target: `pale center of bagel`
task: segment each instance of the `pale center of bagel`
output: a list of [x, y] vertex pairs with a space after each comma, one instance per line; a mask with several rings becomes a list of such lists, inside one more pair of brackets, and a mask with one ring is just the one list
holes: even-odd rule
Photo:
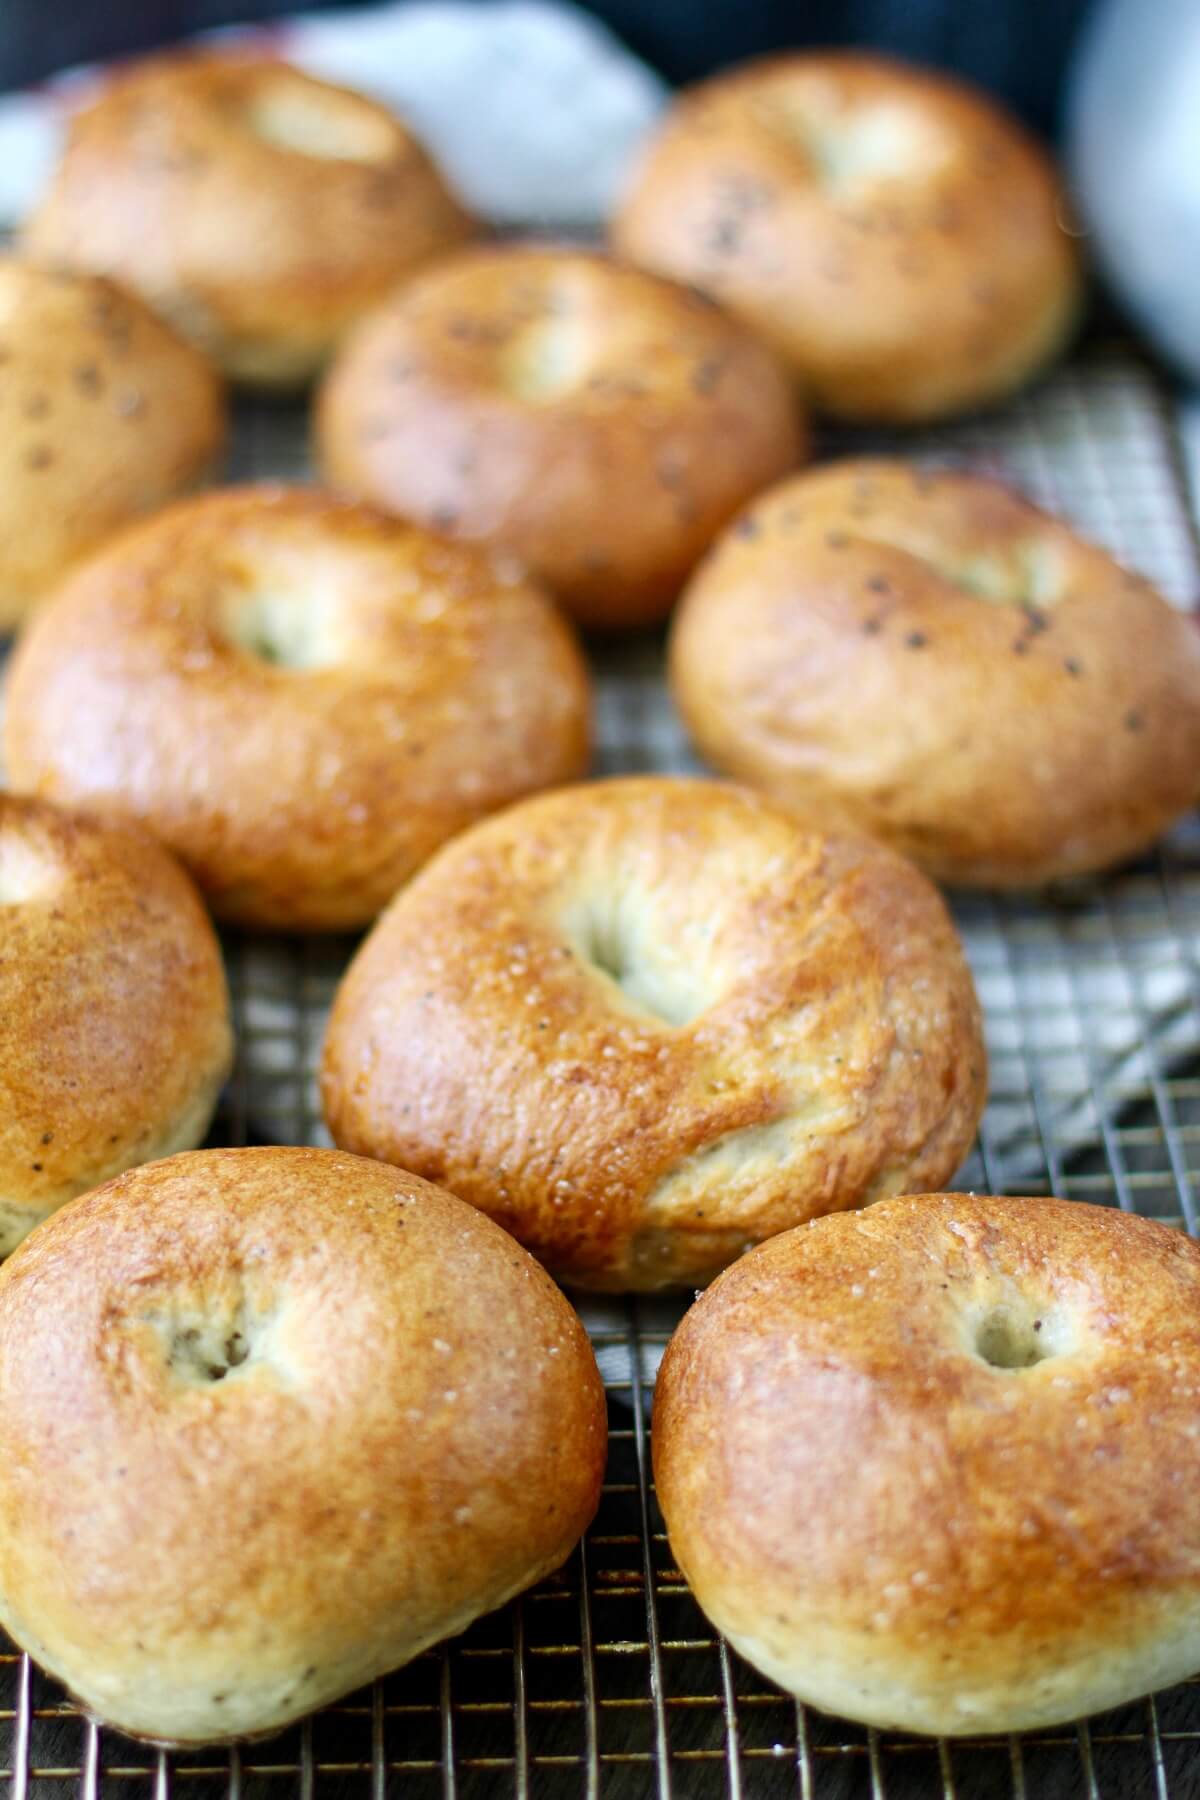
[[979, 552], [960, 559], [942, 560], [935, 565], [944, 577], [973, 597], [1000, 604], [1048, 608], [1061, 598], [1063, 586], [1062, 560], [1056, 546], [1038, 539], [1016, 544], [1008, 553]]
[[322, 586], [300, 589], [290, 583], [254, 585], [236, 585], [222, 596], [219, 608], [220, 627], [227, 640], [255, 659], [283, 670], [303, 672], [329, 667], [342, 660], [342, 646], [337, 624], [343, 601], [333, 589]]
[[1023, 1294], [1011, 1293], [973, 1313], [969, 1325], [970, 1346], [976, 1356], [993, 1368], [1005, 1371], [1025, 1370], [1050, 1359], [1068, 1354], [1077, 1347], [1077, 1335], [1071, 1320], [1059, 1307], [1052, 1305], [1041, 1306]]
[[19, 832], [12, 829], [0, 832], [0, 906], [19, 906], [44, 898], [60, 885], [61, 873], [47, 854], [31, 843]]
[[786, 93], [765, 96], [759, 107], [759, 118], [803, 155], [820, 187], [834, 198], [851, 200], [865, 197], [878, 187], [918, 187], [934, 181], [960, 154], [954, 137], [925, 108], [897, 99], [853, 103], [845, 101], [834, 87], [815, 82]]
[[548, 404], [581, 387], [591, 371], [595, 355], [594, 329], [579, 313], [563, 304], [524, 326], [509, 339], [500, 355], [498, 373], [500, 384], [514, 397], [528, 404]]
[[939, 541], [933, 533], [917, 530], [907, 531], [892, 527], [855, 534], [858, 543], [896, 550], [926, 565], [936, 576], [972, 598], [999, 605], [1049, 610], [1065, 596], [1066, 571], [1060, 545], [1041, 537], [1018, 540], [1002, 550], [958, 550]]
[[711, 1005], [714, 998], [694, 964], [678, 947], [665, 944], [655, 926], [652, 910], [629, 891], [613, 886], [577, 894], [559, 918], [560, 927], [575, 953], [591, 974], [607, 986], [613, 999], [617, 990], [623, 1002], [673, 1028], [685, 1027]]
[[395, 153], [395, 136], [389, 122], [335, 94], [318, 93], [282, 78], [263, 86], [242, 110], [241, 118], [252, 134], [273, 147], [314, 159], [375, 163], [389, 161]]

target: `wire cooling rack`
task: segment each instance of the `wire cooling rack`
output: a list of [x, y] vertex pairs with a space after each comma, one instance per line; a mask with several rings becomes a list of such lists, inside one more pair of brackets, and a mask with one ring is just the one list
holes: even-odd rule
[[[714, 1636], [673, 1565], [650, 1482], [648, 1401], [658, 1360], [682, 1305], [658, 1300], [583, 1305], [610, 1392], [611, 1453], [602, 1506], [593, 1528], [561, 1574], [443, 1648], [262, 1746], [165, 1757], [90, 1725], [16, 1652], [0, 1659], [0, 1765], [15, 1800], [151, 1795], [160, 1800], [341, 1800], [341, 1796], [640, 1800], [911, 1799], [1024, 1800], [1187, 1800], [1200, 1795], [1200, 1681], [1076, 1726], [1021, 1738], [936, 1742], [864, 1729], [808, 1712], [773, 1688]], [[985, 1007], [992, 1066], [992, 1100], [961, 1184], [993, 1191], [1059, 1194], [1121, 1206], [1194, 1231], [1200, 1150], [1200, 831], [1190, 825], [1136, 867], [1038, 899], [974, 896], [955, 905]], [[1182, 607], [1200, 595], [1200, 562], [1185, 503], [1169, 409], [1152, 376], [1123, 346], [1100, 346], [1006, 412], [896, 445], [849, 436], [825, 444], [826, 451], [882, 447], [1004, 472], [1153, 579]], [[213, 1141], [322, 1142], [314, 1075], [325, 1015], [350, 942], [231, 939], [226, 944], [241, 1054]], [[664, 694], [660, 641], [597, 647], [599, 773], [694, 767]], [[304, 421], [296, 410], [259, 405], [240, 415], [232, 474], [307, 477]]]

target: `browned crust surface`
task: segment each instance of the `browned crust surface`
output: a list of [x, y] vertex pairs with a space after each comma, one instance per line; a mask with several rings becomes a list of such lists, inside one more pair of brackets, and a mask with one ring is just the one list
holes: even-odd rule
[[847, 417], [911, 422], [971, 409], [1015, 388], [1060, 348], [1079, 311], [1080, 271], [1061, 186], [1046, 155], [1015, 122], [980, 93], [949, 79], [880, 56], [847, 52], [788, 55], [756, 61], [683, 93], [648, 150], [613, 223], [613, 242], [629, 259], [677, 279], [696, 282], [762, 333], [791, 361], [817, 407]]
[[748, 497], [800, 461], [806, 442], [789, 381], [768, 351], [699, 296], [600, 257], [575, 251], [517, 246], [464, 253], [409, 283], [355, 331], [321, 391], [317, 416], [318, 453], [329, 482], [442, 531], [499, 544], [520, 556], [586, 625], [605, 628], [645, 624], [663, 616], [700, 553]]
[[179, 1156], [126, 1175], [59, 1214], [0, 1271], [0, 1600], [6, 1627], [103, 1719], [147, 1737], [188, 1744], [276, 1728], [402, 1662], [559, 1565], [595, 1511], [606, 1449], [603, 1392], [587, 1338], [569, 1306], [532, 1260], [479, 1213], [404, 1173], [324, 1150], [249, 1149]]
[[16, 787], [138, 818], [181, 854], [221, 917], [287, 929], [337, 929], [367, 922], [441, 841], [485, 813], [531, 790], [581, 774], [588, 757], [589, 706], [586, 670], [569, 629], [538, 590], [476, 549], [446, 543], [382, 515], [305, 490], [254, 487], [225, 491], [176, 507], [121, 538], [78, 572], [25, 635], [11, 669], [5, 730], [9, 771]]
[[695, 1284], [754, 1242], [812, 1215], [948, 1177], [967, 1150], [984, 1099], [985, 1063], [977, 1002], [955, 933], [935, 890], [908, 864], [869, 843], [808, 832], [777, 806], [721, 784], [650, 777], [605, 782], [528, 801], [450, 845], [395, 902], [352, 964], [335, 1002], [324, 1053], [325, 1115], [338, 1142], [434, 1176], [505, 1224], [560, 1278], [583, 1286], [638, 1289]]
[[[728, 1271], [695, 1306], [671, 1342], [658, 1379], [652, 1435], [657, 1488], [676, 1558], [707, 1612], [762, 1668], [815, 1703], [879, 1724], [948, 1732], [1002, 1731], [1069, 1719], [1179, 1679], [1200, 1661], [1200, 1432], [1200, 1248], [1182, 1234], [1118, 1211], [1053, 1200], [929, 1195], [898, 1199], [777, 1237]], [[1000, 1315], [1048, 1354], [1028, 1367], [996, 1367], [979, 1352], [985, 1322]]]
[[119, 74], [71, 121], [62, 161], [23, 239], [34, 254], [118, 277], [139, 291], [238, 377], [269, 384], [294, 382], [310, 376], [354, 317], [422, 262], [458, 246], [471, 232], [471, 223], [423, 148], [400, 121], [373, 101], [272, 60], [230, 52], [154, 57]]
[[824, 827], [866, 829], [948, 882], [1019, 887], [1104, 867], [1145, 847], [1195, 801], [1200, 775], [1200, 633], [1147, 584], [1011, 489], [984, 477], [868, 458], [830, 465], [775, 487], [732, 528], [694, 579], [677, 615], [671, 652], [672, 691], [701, 751], [720, 770], [765, 789]]
[[0, 256], [0, 630], [18, 623], [75, 561], [109, 534], [198, 482], [216, 461], [226, 427], [219, 377], [202, 357], [155, 316], [137, 297], [100, 278], [67, 274]]
[[203, 1136], [233, 1054], [225, 982], [216, 938], [192, 884], [172, 859], [141, 833], [118, 830], [36, 801], [0, 794], [0, 1253], [6, 1251], [53, 1208], [133, 1163], [197, 1143]]

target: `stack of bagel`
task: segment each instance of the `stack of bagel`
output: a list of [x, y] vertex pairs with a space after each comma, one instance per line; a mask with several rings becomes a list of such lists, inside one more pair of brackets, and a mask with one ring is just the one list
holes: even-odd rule
[[[1200, 1667], [1200, 1247], [1160, 1226], [1075, 1202], [953, 1193], [987, 1099], [983, 1017], [941, 885], [1036, 889], [1135, 857], [1194, 804], [1200, 784], [1200, 637], [1150, 584], [989, 473], [874, 454], [812, 464], [815, 418], [906, 428], [1001, 402], [1065, 350], [1080, 314], [1084, 277], [1063, 191], [1045, 153], [983, 95], [867, 53], [784, 55], [680, 95], [614, 213], [610, 247], [487, 241], [426, 149], [381, 106], [274, 61], [234, 50], [158, 57], [115, 76], [72, 120], [58, 170], [0, 274], [0, 623], [20, 631], [7, 676], [0, 850], [0, 1623], [98, 1719], [159, 1745], [265, 1735], [406, 1661], [564, 1563], [600, 1503], [605, 1397], [587, 1336], [563, 1291], [703, 1289], [665, 1357], [652, 1424], [659, 1497], [677, 1561], [709, 1616], [747, 1658], [797, 1697], [869, 1723], [951, 1735], [1056, 1724]], [[228, 933], [360, 933], [324, 1041], [320, 1099], [334, 1148], [220, 1145], [235, 1038], [215, 921]], [[591, 780], [591, 645], [664, 633], [669, 692], [712, 775]], [[218, 486], [227, 386], [313, 390], [316, 485]]]

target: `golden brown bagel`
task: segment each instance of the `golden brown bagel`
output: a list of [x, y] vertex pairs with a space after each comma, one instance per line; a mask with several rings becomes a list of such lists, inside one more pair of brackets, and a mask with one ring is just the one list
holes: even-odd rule
[[0, 1255], [6, 1255], [55, 1208], [130, 1165], [198, 1144], [208, 1126], [233, 1053], [220, 948], [192, 884], [170, 857], [143, 834], [113, 828], [37, 801], [0, 793]]
[[1043, 151], [985, 96], [949, 78], [859, 52], [821, 52], [760, 60], [684, 92], [649, 149], [611, 228], [615, 248], [638, 264], [703, 287], [765, 336], [793, 364], [815, 406], [841, 417], [913, 422], [969, 410], [1015, 389], [1060, 349], [1079, 312], [1081, 285], [1077, 254], [1065, 226], [1063, 192]]
[[114, 1181], [55, 1217], [0, 1272], [0, 1614], [7, 1630], [95, 1716], [141, 1738], [184, 1745], [268, 1733], [415, 1656], [561, 1565], [596, 1510], [607, 1444], [603, 1393], [588, 1340], [570, 1307], [531, 1258], [478, 1212], [403, 1172], [328, 1151], [278, 1148], [201, 1152], [155, 1164]]
[[864, 840], [832, 839], [807, 831], [779, 807], [724, 784], [651, 777], [610, 781], [529, 800], [450, 844], [394, 904], [355, 958], [336, 998], [324, 1051], [322, 1099], [335, 1141], [437, 1177], [509, 1228], [561, 1280], [584, 1287], [633, 1290], [695, 1285], [759, 1240], [814, 1215], [947, 1178], [966, 1153], [984, 1101], [985, 1059], [975, 994], [955, 933], [935, 890], [908, 864]]
[[1200, 779], [1200, 633], [1145, 582], [1001, 483], [968, 473], [927, 471], [898, 462], [863, 460], [830, 465], [772, 490], [727, 534], [690, 585], [676, 618], [669, 665], [673, 694], [701, 751], [716, 767], [772, 794], [826, 829], [859, 829], [881, 838], [948, 883], [1018, 888], [1097, 869], [1142, 850], [1194, 801]]
[[285, 64], [237, 52], [156, 56], [116, 76], [70, 123], [65, 153], [43, 200], [25, 227], [23, 241], [35, 255], [116, 276], [135, 288], [238, 380], [269, 386], [293, 386], [312, 376], [353, 318], [417, 266], [467, 238], [471, 223], [425, 151], [398, 118], [360, 94], [315, 79]]
[[702, 550], [748, 497], [799, 461], [805, 439], [787, 379], [768, 352], [698, 295], [581, 251], [513, 246], [461, 254], [414, 280], [356, 329], [328, 377], [318, 402], [316, 441], [329, 483], [454, 536], [491, 541], [517, 554], [586, 626], [616, 629], [661, 619]]
[[207, 362], [136, 298], [101, 278], [70, 275], [0, 255], [0, 631], [20, 621], [75, 561], [118, 528], [196, 483], [216, 461], [225, 430], [224, 406], [219, 380]]
[[710, 1619], [757, 1668], [813, 1705], [881, 1727], [970, 1736], [1053, 1726], [1175, 1682], [1200, 1667], [1200, 1246], [1163, 1225], [1079, 1202], [938, 1194], [889, 1200], [858, 1215], [828, 1218], [773, 1239], [728, 1271], [693, 1307], [671, 1341], [658, 1378], [652, 1434], [657, 1491], [676, 1560]]
[[139, 818], [179, 853], [223, 919], [284, 929], [345, 929], [367, 922], [441, 841], [490, 810], [534, 789], [579, 775], [588, 757], [588, 678], [568, 628], [542, 593], [472, 548], [445, 543], [388, 517], [307, 490], [265, 487], [226, 490], [176, 507], [118, 540], [75, 574], [22, 640], [11, 669], [5, 727], [8, 767], [14, 787]]

